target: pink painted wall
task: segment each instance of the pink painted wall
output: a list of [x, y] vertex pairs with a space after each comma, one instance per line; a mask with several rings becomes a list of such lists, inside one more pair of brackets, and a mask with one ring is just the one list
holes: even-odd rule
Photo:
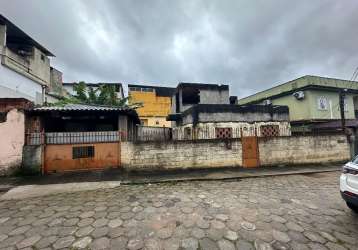
[[7, 113], [7, 117], [6, 122], [0, 123], [0, 175], [5, 175], [10, 174], [20, 166], [22, 161], [22, 151], [25, 139], [25, 120], [24, 113], [15, 109], [13, 109]]

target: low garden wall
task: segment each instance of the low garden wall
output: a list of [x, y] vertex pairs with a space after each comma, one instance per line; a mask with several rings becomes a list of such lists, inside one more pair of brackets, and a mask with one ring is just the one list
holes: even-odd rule
[[123, 142], [121, 145], [121, 163], [123, 167], [129, 170], [140, 169], [147, 170], [170, 169], [206, 168], [231, 167], [240, 166], [242, 161], [241, 142], [239, 139], [234, 139], [227, 141], [216, 139], [211, 140], [200, 140], [149, 142]]
[[350, 158], [350, 147], [345, 135], [322, 135], [320, 136], [299, 136], [281, 137], [259, 138], [260, 166], [283, 165], [290, 165], [318, 163], [324, 163], [348, 161]]
[[[209, 139], [205, 140], [154, 141], [121, 142], [120, 148], [112, 148], [120, 153], [120, 167], [129, 171], [167, 170], [190, 169], [220, 168], [231, 167], [241, 167], [243, 161], [242, 144], [241, 139]], [[320, 136], [295, 136], [258, 138], [258, 146], [260, 166], [267, 166], [311, 164], [320, 164], [349, 161], [350, 155], [350, 148], [345, 135], [324, 135]], [[40, 145], [34, 146], [25, 146], [23, 149], [23, 168], [28, 172], [37, 172], [41, 171], [43, 152]], [[84, 159], [84, 164], [83, 168], [90, 169], [90, 164], [86, 165], [87, 159]], [[65, 165], [56, 168], [59, 170], [69, 166]], [[99, 152], [97, 149], [95, 154], [98, 159]], [[114, 143], [114, 147], [118, 147], [118, 143]], [[67, 146], [71, 149], [75, 144]], [[110, 163], [107, 167], [114, 167]], [[109, 149], [106, 153], [111, 154]]]
[[[212, 140], [198, 140], [150, 142], [122, 142], [121, 147], [121, 166], [128, 170], [152, 170], [175, 169], [202, 168], [235, 167], [242, 167], [242, 148], [240, 139], [225, 140], [221, 139], [214, 139]], [[322, 164], [336, 162], [348, 161], [350, 157], [350, 148], [344, 135], [324, 135], [320, 136], [294, 136], [263, 138], [259, 138], [259, 150], [260, 166], [266, 166], [312, 164]]]

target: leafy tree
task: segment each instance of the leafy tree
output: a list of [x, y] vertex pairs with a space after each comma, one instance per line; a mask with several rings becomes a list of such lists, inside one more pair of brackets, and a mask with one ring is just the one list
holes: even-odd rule
[[88, 99], [89, 100], [85, 99], [86, 103], [87, 101], [91, 103], [96, 103], [97, 99], [97, 90], [94, 90], [93, 87], [90, 86], [88, 89]]
[[116, 89], [114, 85], [108, 85], [103, 84], [96, 88], [91, 87], [87, 87], [85, 82], [82, 81], [74, 84], [74, 90], [75, 94], [65, 97], [60, 101], [53, 105], [64, 105], [72, 103], [79, 104], [85, 104], [102, 105], [118, 107], [124, 107], [137, 108], [143, 105], [140, 103], [136, 103], [129, 105], [128, 104], [129, 97], [121, 98], [121, 99], [117, 97]]

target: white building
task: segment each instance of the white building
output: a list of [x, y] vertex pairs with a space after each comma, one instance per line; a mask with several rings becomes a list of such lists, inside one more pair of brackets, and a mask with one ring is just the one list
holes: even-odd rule
[[[5, 17], [0, 15], [0, 53], [1, 58], [0, 69], [0, 98], [25, 98], [37, 104], [43, 103], [46, 99], [46, 93], [51, 94], [51, 98], [55, 94], [62, 95], [62, 73], [50, 67], [50, 57], [54, 56], [53, 54], [37, 42]], [[61, 79], [61, 82], [52, 83], [50, 79]], [[56, 74], [55, 78], [50, 74]], [[56, 84], [61, 86], [55, 86]]]

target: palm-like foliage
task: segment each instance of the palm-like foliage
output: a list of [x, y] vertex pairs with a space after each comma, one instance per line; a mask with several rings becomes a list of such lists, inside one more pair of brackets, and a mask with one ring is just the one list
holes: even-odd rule
[[124, 107], [137, 108], [143, 105], [140, 103], [131, 104], [129, 107], [128, 102], [129, 97], [122, 98], [118, 98], [117, 95], [116, 90], [114, 85], [104, 85], [106, 84], [101, 85], [97, 88], [87, 87], [85, 82], [81, 81], [81, 82], [74, 84], [74, 90], [75, 94], [65, 97], [60, 101], [53, 105], [64, 105], [72, 103], [79, 104], [85, 104], [102, 105], [118, 107]]

